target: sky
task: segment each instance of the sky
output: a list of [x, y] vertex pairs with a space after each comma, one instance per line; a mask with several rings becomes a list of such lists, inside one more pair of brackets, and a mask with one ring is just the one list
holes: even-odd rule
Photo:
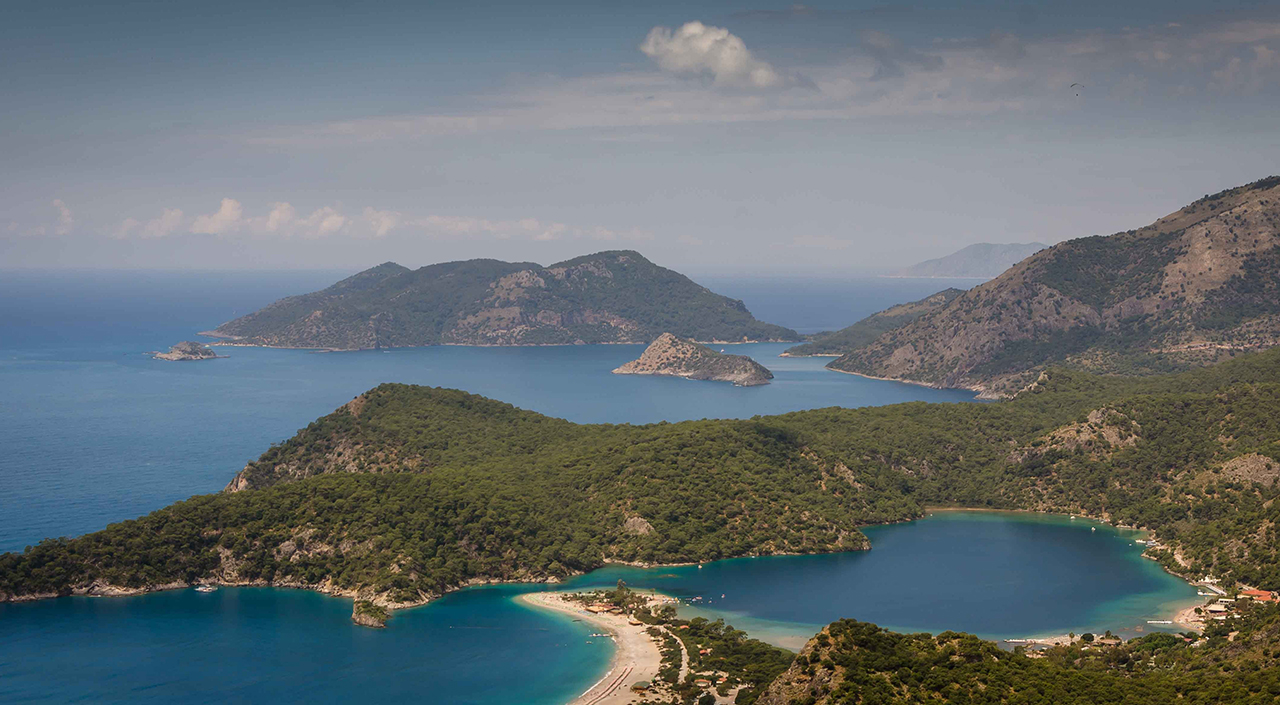
[[837, 275], [893, 269], [981, 242], [1053, 242], [1140, 227], [1206, 194], [1280, 172], [1280, 5], [1273, 2], [919, 2], [910, 4], [726, 2], [287, 2], [15, 2], [7, 3], [0, 37], [0, 268], [359, 269], [390, 260], [412, 267], [474, 257], [549, 263], [604, 249], [633, 249], [681, 271]]

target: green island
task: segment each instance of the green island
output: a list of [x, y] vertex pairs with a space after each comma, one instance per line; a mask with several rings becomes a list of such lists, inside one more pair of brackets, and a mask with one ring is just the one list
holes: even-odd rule
[[547, 266], [526, 262], [513, 263], [484, 259], [435, 264], [412, 270], [390, 261], [353, 275], [321, 291], [285, 298], [204, 334], [225, 339], [222, 344], [343, 350], [421, 346], [442, 344], [503, 346], [602, 343], [648, 343], [664, 332], [702, 341], [797, 341], [802, 337], [793, 330], [756, 320], [741, 301], [718, 295], [679, 273], [657, 265], [631, 250], [598, 252]]

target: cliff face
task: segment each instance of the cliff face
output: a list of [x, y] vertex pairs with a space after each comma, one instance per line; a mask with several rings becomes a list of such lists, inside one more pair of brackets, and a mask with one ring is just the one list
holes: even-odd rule
[[212, 359], [218, 357], [215, 352], [201, 343], [190, 341], [184, 341], [175, 345], [167, 352], [154, 355], [155, 359], [170, 361], [184, 361]]
[[751, 386], [767, 384], [774, 376], [768, 369], [746, 356], [719, 353], [693, 341], [682, 339], [669, 333], [664, 333], [648, 346], [641, 357], [614, 370], [614, 374], [640, 374], [677, 376], [696, 380], [727, 381], [739, 386]]
[[632, 251], [611, 251], [577, 258], [546, 267], [536, 264], [480, 260], [446, 263], [411, 270], [393, 263], [382, 264], [318, 292], [283, 299], [259, 311], [224, 324], [212, 333], [239, 344], [290, 347], [353, 349], [451, 344], [512, 346], [519, 345], [647, 342], [666, 330], [702, 341], [799, 340], [796, 332], [756, 320], [741, 302], [716, 294], [673, 271], [658, 266]]
[[830, 363], [831, 369], [952, 387], [966, 387], [997, 395], [1017, 392], [1049, 364], [1065, 364], [1108, 373], [1151, 373], [1213, 362], [1243, 351], [1275, 346], [1280, 340], [1280, 176], [1207, 197], [1140, 230], [1068, 241], [1034, 254], [995, 279], [970, 290], [941, 309], [925, 315]]

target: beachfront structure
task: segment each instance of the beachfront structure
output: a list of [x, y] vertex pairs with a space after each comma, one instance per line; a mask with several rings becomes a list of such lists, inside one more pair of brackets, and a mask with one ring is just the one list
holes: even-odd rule
[[1244, 590], [1239, 593], [1240, 597], [1262, 602], [1276, 602], [1277, 598], [1275, 593], [1263, 590], [1251, 589], [1249, 590]]
[[631, 691], [637, 693], [643, 693], [649, 691], [651, 686], [650, 681], [637, 681], [631, 687]]

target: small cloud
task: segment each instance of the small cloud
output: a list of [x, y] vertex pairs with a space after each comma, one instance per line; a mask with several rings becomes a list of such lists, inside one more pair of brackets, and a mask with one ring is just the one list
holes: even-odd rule
[[140, 225], [140, 221], [130, 217], [124, 219], [111, 235], [117, 239], [127, 239], [136, 229]]
[[182, 223], [183, 211], [175, 208], [165, 208], [159, 217], [149, 221], [143, 226], [142, 237], [151, 239], [168, 237], [178, 231]]
[[130, 217], [123, 220], [112, 233], [112, 237], [119, 239], [126, 239], [135, 236], [142, 239], [156, 239], [168, 237], [179, 231], [182, 225], [183, 211], [175, 208], [165, 208], [160, 216], [144, 223], [134, 218]]
[[241, 225], [242, 206], [237, 200], [229, 198], [223, 198], [219, 209], [216, 213], [196, 217], [191, 227], [191, 233], [220, 235], [236, 231]]
[[67, 235], [71, 232], [75, 222], [71, 211], [61, 199], [53, 199], [52, 204], [59, 212], [58, 220], [55, 229], [55, 234], [59, 236]]
[[323, 237], [340, 231], [347, 223], [347, 218], [333, 208], [326, 206], [315, 211], [302, 223], [303, 237]]
[[278, 202], [271, 204], [271, 209], [263, 224], [263, 229], [267, 232], [274, 233], [285, 229], [292, 224], [296, 217], [296, 212], [293, 206], [286, 202]]
[[391, 211], [382, 211], [376, 210], [371, 207], [365, 207], [363, 211], [363, 218], [374, 236], [380, 238], [386, 235], [400, 224], [402, 217], [399, 212]]
[[656, 61], [659, 67], [671, 73], [686, 75], [710, 75], [716, 85], [736, 87], [771, 88], [785, 85], [787, 81], [767, 62], [755, 58], [747, 48], [743, 40], [723, 28], [708, 26], [694, 20], [674, 31], [665, 27], [654, 27], [639, 48], [642, 52]]

